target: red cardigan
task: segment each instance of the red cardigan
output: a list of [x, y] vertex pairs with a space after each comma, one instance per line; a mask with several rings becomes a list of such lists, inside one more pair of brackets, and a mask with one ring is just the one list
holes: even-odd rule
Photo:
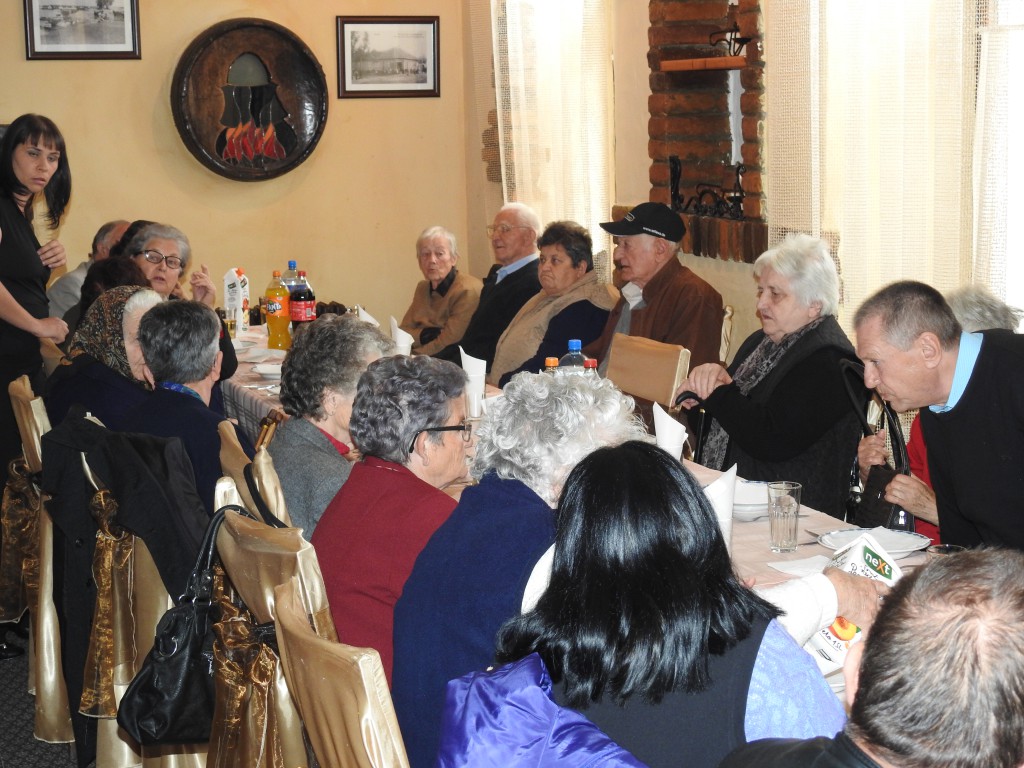
[[375, 648], [379, 653], [390, 686], [393, 654], [393, 610], [418, 555], [437, 528], [448, 518], [456, 504], [454, 499], [420, 479], [402, 465], [372, 457], [367, 457], [354, 466], [349, 477], [327, 508], [312, 537], [324, 580], [327, 595], [340, 640], [349, 645]]

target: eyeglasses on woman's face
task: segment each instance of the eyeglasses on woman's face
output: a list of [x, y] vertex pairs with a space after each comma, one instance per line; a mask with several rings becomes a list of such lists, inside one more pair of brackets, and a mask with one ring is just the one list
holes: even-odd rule
[[461, 424], [455, 425], [425, 428], [417, 431], [414, 435], [409, 448], [410, 455], [414, 452], [416, 439], [421, 433], [428, 432], [462, 431], [462, 440], [467, 443], [471, 442], [472, 432], [472, 424], [464, 421]]
[[175, 270], [182, 268], [182, 261], [180, 257], [173, 255], [166, 256], [158, 250], [152, 249], [137, 252], [135, 255], [140, 255], [150, 263], [156, 265], [164, 262], [168, 269]]

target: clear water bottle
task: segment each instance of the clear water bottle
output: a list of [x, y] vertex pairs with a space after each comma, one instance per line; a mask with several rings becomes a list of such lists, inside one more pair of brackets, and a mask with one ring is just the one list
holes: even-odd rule
[[584, 366], [586, 358], [581, 351], [581, 341], [578, 339], [570, 339], [568, 343], [568, 352], [559, 359], [557, 373], [561, 375], [582, 375], [586, 372]]
[[294, 260], [289, 260], [287, 270], [282, 273], [281, 280], [290, 293], [295, 290], [299, 283], [299, 275], [297, 269], [297, 262]]

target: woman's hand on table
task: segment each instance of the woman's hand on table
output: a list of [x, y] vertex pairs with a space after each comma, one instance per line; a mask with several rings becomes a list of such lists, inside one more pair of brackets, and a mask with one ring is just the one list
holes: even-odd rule
[[876, 465], [886, 465], [888, 458], [888, 453], [885, 448], [886, 431], [882, 428], [874, 434], [861, 439], [858, 445], [857, 458], [860, 477], [862, 483], [866, 482], [870, 467]]
[[917, 477], [902, 474], [894, 476], [886, 488], [885, 500], [898, 505], [915, 516], [933, 524], [938, 525], [936, 498], [934, 491]]
[[823, 572], [836, 590], [837, 598], [837, 615], [843, 617], [857, 625], [863, 630], [867, 630], [872, 624], [883, 599], [891, 589], [881, 581], [854, 575], [836, 568], [828, 568]]
[[[706, 399], [712, 392], [720, 386], [731, 384], [733, 380], [726, 369], [717, 363], [708, 363], [692, 369], [688, 377], [675, 392], [676, 396], [686, 391], [692, 392], [702, 399]], [[698, 404], [695, 399], [686, 399], [680, 405], [684, 408], [689, 409]]]
[[212, 308], [216, 299], [216, 291], [212, 278], [210, 277], [207, 265], [201, 264], [199, 270], [193, 272], [189, 279], [193, 300], [201, 302]]
[[67, 260], [65, 248], [58, 240], [54, 239], [39, 248], [37, 252], [43, 265], [52, 270], [65, 265]]

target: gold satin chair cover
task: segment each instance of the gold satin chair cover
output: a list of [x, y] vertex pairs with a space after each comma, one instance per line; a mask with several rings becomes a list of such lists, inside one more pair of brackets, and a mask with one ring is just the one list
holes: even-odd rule
[[288, 692], [276, 653], [257, 636], [250, 613], [225, 597], [220, 598], [221, 620], [214, 626], [218, 640], [214, 647], [216, 706], [206, 768], [291, 768], [308, 765], [300, 718]]
[[98, 591], [84, 672], [83, 690], [79, 710], [84, 715], [102, 718], [116, 718], [118, 701], [114, 685], [128, 686], [134, 674], [135, 658], [134, 629], [131, 611], [131, 561], [134, 549], [135, 537], [116, 524], [118, 505], [108, 490], [97, 490], [90, 503], [90, 511], [99, 526], [93, 562], [93, 577]]
[[378, 651], [373, 649], [353, 647], [325, 639], [314, 632], [304, 602], [299, 579], [294, 578], [275, 589], [278, 641], [286, 679], [294, 695], [319, 764], [325, 768], [406, 768], [409, 764]]
[[24, 458], [20, 457], [10, 462], [7, 484], [4, 488], [0, 521], [3, 531], [2, 548], [0, 552], [0, 622], [16, 622], [33, 603], [36, 597], [34, 588], [30, 590], [30, 585], [38, 584], [39, 550], [38, 520], [41, 504], [41, 496], [33, 481]]
[[254, 480], [262, 498], [272, 513], [287, 525], [291, 524], [279, 479], [268, 451], [265, 446], [259, 447], [252, 462], [241, 447], [232, 422], [222, 421], [218, 427], [221, 443], [220, 457], [222, 472], [234, 481], [244, 507], [254, 513], [258, 508], [250, 492], [244, 472], [246, 466], [252, 463]]
[[256, 506], [249, 491], [248, 485], [244, 476], [244, 467], [250, 463], [249, 458], [241, 447], [234, 429], [234, 425], [230, 421], [224, 420], [217, 426], [221, 441], [220, 458], [222, 473], [234, 480], [238, 493], [243, 501], [242, 505], [250, 510], [255, 510]]
[[[302, 723], [276, 654], [253, 637], [251, 621], [233, 607], [224, 606], [224, 616], [232, 616], [217, 627], [221, 641], [216, 648], [218, 709], [210, 751], [210, 768], [254, 765], [291, 768], [308, 765]], [[320, 633], [336, 641], [337, 637], [314, 549], [297, 528], [275, 528], [227, 510], [218, 538], [218, 552], [229, 580], [257, 624], [275, 622], [274, 587], [297, 576], [310, 613], [316, 614]], [[217, 488], [225, 493], [217, 500], [230, 498], [226, 485]]]
[[670, 409], [674, 408], [675, 391], [689, 373], [690, 351], [680, 345], [668, 344], [645, 338], [615, 333], [608, 354], [606, 377], [618, 386], [625, 393], [658, 403]]
[[[34, 738], [51, 743], [66, 743], [74, 741], [70, 715], [70, 708], [62, 670], [59, 627], [53, 597], [53, 524], [45, 508], [43, 495], [28, 476], [26, 490], [29, 506], [36, 509], [35, 539], [22, 543], [22, 552], [34, 549], [37, 554], [34, 560], [23, 561], [27, 601], [31, 619], [30, 659], [28, 689], [36, 696]], [[34, 396], [28, 377], [22, 376], [9, 384], [9, 395], [23, 445], [24, 466], [29, 476], [42, 472], [41, 438], [51, 427], [42, 399]], [[30, 525], [25, 535], [33, 536]]]

